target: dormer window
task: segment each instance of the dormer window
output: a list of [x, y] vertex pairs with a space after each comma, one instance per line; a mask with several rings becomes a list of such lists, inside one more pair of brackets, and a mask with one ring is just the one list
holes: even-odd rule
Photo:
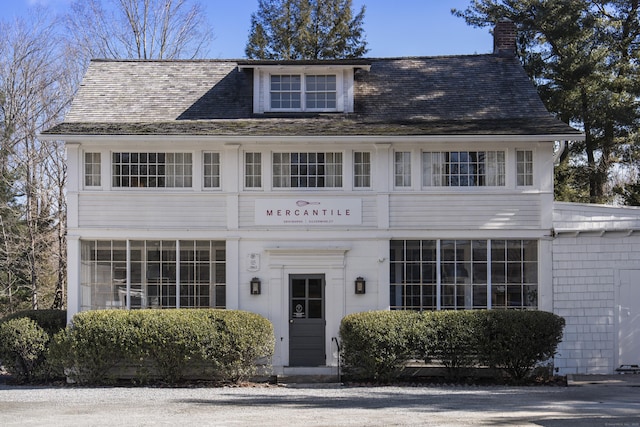
[[307, 64], [279, 64], [273, 61], [250, 61], [239, 65], [239, 69], [252, 69], [254, 86], [253, 95], [253, 109], [255, 114], [274, 113], [306, 113], [339, 112], [349, 113], [354, 111], [354, 69], [360, 69], [369, 70], [371, 65], [361, 60], [345, 61], [338, 60], [322, 62], [314, 61]]
[[337, 87], [338, 76], [335, 74], [270, 74], [270, 89], [269, 93], [270, 101], [270, 106], [272, 111], [336, 111], [338, 94]]

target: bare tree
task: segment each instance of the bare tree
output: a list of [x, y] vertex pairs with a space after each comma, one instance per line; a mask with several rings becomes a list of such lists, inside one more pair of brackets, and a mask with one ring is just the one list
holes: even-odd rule
[[41, 294], [45, 294], [52, 299], [59, 284], [56, 280], [62, 273], [53, 249], [57, 243], [57, 238], [65, 224], [65, 205], [58, 203], [56, 197], [63, 190], [65, 177], [52, 176], [51, 165], [61, 164], [64, 158], [61, 144], [40, 142], [38, 132], [60, 121], [72, 95], [68, 74], [69, 68], [64, 59], [64, 53], [56, 36], [55, 23], [44, 10], [34, 12], [27, 20], [17, 20], [10, 23], [0, 23], [0, 90], [0, 126], [2, 139], [0, 149], [2, 187], [4, 196], [6, 216], [12, 222], [3, 221], [3, 260], [11, 271], [9, 289], [13, 305], [17, 306], [15, 295], [28, 295], [31, 308], [38, 309], [41, 305]]
[[66, 17], [66, 25], [73, 42], [80, 50], [79, 57], [85, 60], [93, 58], [145, 59], [169, 59], [202, 57], [208, 53], [208, 46], [213, 38], [213, 33], [206, 21], [202, 6], [197, 2], [190, 0], [77, 0], [71, 5], [72, 13]]

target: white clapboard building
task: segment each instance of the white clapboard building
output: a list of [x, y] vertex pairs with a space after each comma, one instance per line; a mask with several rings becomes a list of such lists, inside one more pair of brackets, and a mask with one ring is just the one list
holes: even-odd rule
[[333, 369], [338, 365], [337, 343], [340, 320], [349, 313], [372, 310], [536, 309], [556, 312], [567, 320], [564, 340], [554, 363], [559, 373], [608, 373], [621, 364], [639, 363], [640, 265], [640, 215], [636, 209], [553, 203], [553, 163], [566, 142], [584, 139], [582, 133], [549, 115], [515, 55], [515, 33], [512, 23], [502, 22], [495, 28], [494, 53], [484, 55], [296, 61], [229, 60], [93, 60], [64, 122], [44, 132], [41, 138], [66, 141], [68, 157], [68, 316], [84, 310], [212, 307], [245, 310], [265, 315], [275, 326], [276, 348], [272, 362], [276, 372]]

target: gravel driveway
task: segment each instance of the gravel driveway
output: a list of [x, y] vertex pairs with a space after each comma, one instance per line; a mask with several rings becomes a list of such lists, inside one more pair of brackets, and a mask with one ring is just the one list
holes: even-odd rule
[[640, 426], [640, 397], [638, 384], [597, 385], [586, 383], [582, 386], [562, 387], [443, 386], [433, 387], [345, 387], [337, 385], [309, 385], [258, 387], [202, 388], [129, 388], [31, 387], [0, 385], [0, 426], [149, 426], [155, 425], [216, 426], [351, 426], [429, 425], [446, 426], [491, 425], [550, 426]]

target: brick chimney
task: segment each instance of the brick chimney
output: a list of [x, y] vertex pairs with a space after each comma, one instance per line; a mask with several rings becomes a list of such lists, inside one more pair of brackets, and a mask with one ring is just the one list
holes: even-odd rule
[[502, 56], [516, 56], [516, 26], [512, 21], [506, 18], [503, 18], [497, 22], [494, 28], [493, 34], [494, 38], [494, 46], [493, 53]]

